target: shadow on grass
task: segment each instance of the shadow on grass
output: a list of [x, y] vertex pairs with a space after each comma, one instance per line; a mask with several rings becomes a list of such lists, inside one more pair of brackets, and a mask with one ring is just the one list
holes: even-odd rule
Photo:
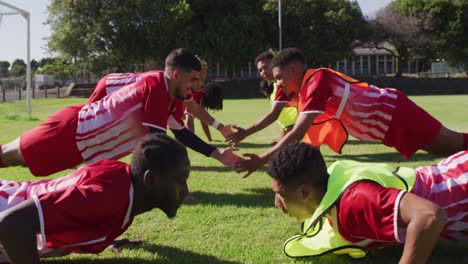
[[196, 171], [214, 172], [227, 172], [234, 171], [230, 168], [225, 166], [191, 166], [191, 170]]
[[[194, 165], [196, 166], [191, 166], [191, 170], [194, 171], [215, 172], [234, 172], [234, 170], [228, 167], [224, 166], [200, 166]], [[266, 166], [263, 166], [256, 171], [257, 172], [266, 172]], [[238, 174], [242, 176], [246, 173], [244, 172], [242, 172]]]
[[273, 140], [272, 142], [266, 143], [256, 143], [246, 142], [242, 142], [237, 145], [237, 147], [241, 149], [246, 148], [271, 148], [276, 144], [273, 144]]
[[381, 145], [382, 143], [371, 141], [355, 140], [348, 140], [345, 145], [344, 148], [346, 148], [346, 145]]
[[340, 160], [347, 159], [363, 162], [385, 162], [383, 163], [392, 162], [405, 162], [412, 161], [412, 162], [421, 161], [432, 160], [437, 157], [428, 153], [416, 153], [412, 156], [411, 160], [404, 159], [398, 152], [390, 153], [386, 152], [384, 153], [378, 153], [358, 154], [352, 155], [354, 154], [348, 154], [324, 155], [324, 157], [338, 159]]
[[[354, 259], [345, 255], [337, 255], [333, 254], [317, 257], [306, 257], [297, 259], [299, 263], [304, 263], [336, 264], [372, 264], [376, 263], [383, 264], [391, 264], [398, 263], [403, 251], [403, 245], [384, 247], [383, 249], [370, 249], [366, 258], [358, 259]], [[433, 251], [427, 262], [428, 264], [451, 263], [468, 263], [468, 254], [466, 254], [466, 247], [468, 246], [468, 242], [443, 241], [439, 241]]]
[[271, 189], [265, 188], [256, 188], [247, 190], [253, 193], [245, 194], [239, 194], [217, 193], [210, 193], [197, 191], [191, 193], [197, 200], [193, 202], [186, 203], [184, 206], [197, 205], [195, 204], [213, 205], [220, 206], [227, 205], [231, 205], [239, 207], [263, 207], [267, 208], [274, 207], [274, 193]]
[[[236, 147], [242, 149], [240, 150], [247, 148], [270, 148], [274, 146], [275, 145], [273, 141], [269, 142], [261, 143], [245, 142], [241, 142], [234, 147]], [[227, 143], [228, 142], [226, 142], [219, 140], [214, 140], [209, 143], [218, 147], [224, 148], [229, 147]]]
[[212, 256], [204, 255], [167, 246], [159, 245], [151, 243], [145, 243], [135, 246], [123, 246], [122, 249], [130, 250], [135, 249], [142, 250], [153, 253], [156, 253], [161, 258], [157, 260], [152, 260], [136, 257], [125, 257], [119, 258], [117, 253], [116, 258], [98, 259], [91, 255], [85, 255], [79, 259], [70, 260], [61, 258], [53, 259], [43, 259], [41, 263], [48, 264], [122, 264], [137, 264], [171, 263], [190, 263], [235, 264], [242, 263], [239, 262], [224, 260]]

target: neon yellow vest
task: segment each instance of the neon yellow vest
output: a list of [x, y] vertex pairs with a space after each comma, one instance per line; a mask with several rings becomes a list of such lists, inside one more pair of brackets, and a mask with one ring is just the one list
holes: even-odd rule
[[415, 181], [415, 169], [399, 167], [395, 170], [390, 165], [379, 163], [361, 163], [347, 160], [334, 162], [328, 169], [329, 176], [327, 191], [324, 196], [313, 215], [302, 224], [302, 233], [292, 237], [285, 242], [284, 249], [285, 254], [290, 257], [318, 256], [330, 253], [341, 254], [347, 254], [354, 258], [361, 258], [366, 256], [367, 250], [359, 243], [352, 243], [344, 239], [339, 233], [336, 220], [333, 227], [329, 226], [329, 222], [324, 216], [331, 211], [332, 219], [336, 219], [336, 210], [335, 204], [345, 190], [352, 184], [358, 181], [373, 181], [385, 187], [391, 187], [403, 190], [411, 190]]
[[[290, 126], [294, 125], [296, 121], [298, 113], [297, 112], [297, 107], [285, 106], [282, 110], [280, 114], [277, 119], [277, 121], [281, 126], [283, 129]], [[270, 96], [270, 102], [274, 102], [275, 97], [277, 89], [278, 89], [276, 83], [273, 84], [274, 88], [272, 93]]]

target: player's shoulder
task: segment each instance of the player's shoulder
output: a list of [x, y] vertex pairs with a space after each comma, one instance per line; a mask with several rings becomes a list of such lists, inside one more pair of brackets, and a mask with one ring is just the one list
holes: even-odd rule
[[101, 161], [96, 161], [86, 165], [81, 169], [85, 170], [93, 175], [103, 175], [108, 174], [110, 175], [119, 172], [124, 172], [128, 170], [129, 170], [129, 165], [126, 163], [116, 160], [99, 160]]
[[376, 182], [370, 181], [358, 181], [346, 189], [342, 194], [340, 200], [340, 205], [354, 205], [350, 207], [358, 206], [359, 207], [366, 207], [366, 205], [375, 204], [379, 204], [381, 206], [388, 203], [393, 204], [396, 198], [401, 191], [397, 189], [393, 188], [385, 187]]

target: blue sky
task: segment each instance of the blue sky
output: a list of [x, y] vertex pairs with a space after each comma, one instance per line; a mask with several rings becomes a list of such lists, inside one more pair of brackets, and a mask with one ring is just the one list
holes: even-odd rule
[[[12, 5], [27, 11], [31, 13], [31, 59], [39, 60], [44, 57], [50, 57], [51, 55], [45, 48], [47, 39], [51, 34], [49, 25], [43, 25], [47, 18], [47, 6], [50, 0], [0, 0], [0, 2], [5, 2]], [[0, 24], [0, 61], [8, 61], [11, 63], [18, 58], [26, 60], [26, 51], [27, 47], [26, 42], [26, 21], [21, 15], [14, 15], [12, 16], [4, 16]], [[357, 0], [362, 10], [364, 15], [372, 17], [377, 10], [385, 6], [393, 0]], [[0, 12], [2, 13], [7, 10], [0, 5]], [[283, 5], [287, 3], [287, 0], [283, 0]]]

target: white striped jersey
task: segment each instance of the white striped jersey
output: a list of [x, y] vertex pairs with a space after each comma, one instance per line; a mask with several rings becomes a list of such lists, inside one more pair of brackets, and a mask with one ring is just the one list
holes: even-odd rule
[[[396, 105], [397, 97], [396, 90], [389, 88], [383, 89], [361, 82], [350, 83], [341, 77], [350, 78], [327, 68], [324, 68], [317, 71], [307, 82], [302, 88], [300, 93], [299, 114], [325, 114], [340, 119], [350, 134], [354, 137], [361, 140], [382, 142], [392, 120], [394, 110]], [[340, 108], [340, 104], [344, 105], [337, 116], [338, 109]]]
[[100, 100], [84, 105], [78, 114], [78, 121], [76, 135], [76, 142], [83, 159], [87, 163], [98, 160], [118, 159], [129, 154], [134, 148], [141, 137], [149, 133], [148, 127], [153, 127], [165, 131], [167, 126], [170, 105], [168, 92], [164, 77], [164, 72], [161, 71], [156, 74], [146, 76], [140, 80], [124, 87], [104, 97]]
[[411, 192], [416, 194], [439, 205], [448, 214], [448, 220], [441, 234], [441, 237], [448, 240], [468, 240], [468, 151], [463, 151], [449, 157], [434, 165], [416, 168], [418, 179]]

